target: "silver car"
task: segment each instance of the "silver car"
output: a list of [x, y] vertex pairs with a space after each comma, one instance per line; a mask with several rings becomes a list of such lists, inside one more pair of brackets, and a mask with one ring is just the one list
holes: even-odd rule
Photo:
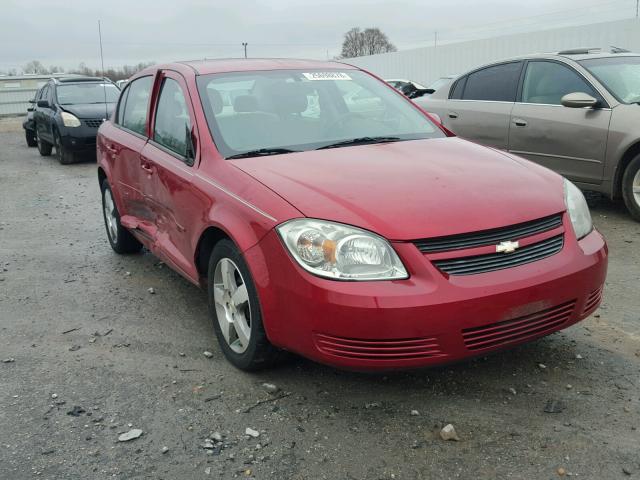
[[415, 100], [426, 111], [437, 114], [445, 127], [462, 137], [514, 153], [550, 168], [572, 180], [583, 189], [602, 192], [612, 198], [622, 198], [633, 217], [640, 222], [640, 55], [614, 49], [610, 52], [581, 49], [549, 54], [539, 54], [505, 60], [478, 68], [459, 77], [427, 98]]

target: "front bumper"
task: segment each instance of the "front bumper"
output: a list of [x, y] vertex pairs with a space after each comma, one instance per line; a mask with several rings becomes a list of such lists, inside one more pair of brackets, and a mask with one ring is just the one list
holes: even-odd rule
[[339, 282], [313, 276], [299, 267], [285, 250], [276, 232], [272, 231], [255, 246], [244, 252], [260, 297], [263, 320], [270, 341], [277, 346], [325, 364], [362, 370], [412, 368], [453, 362], [523, 343], [567, 327], [587, 317], [599, 305], [606, 275], [608, 251], [603, 237], [595, 230], [578, 242], [565, 218], [565, 245], [559, 253], [533, 263], [483, 274], [462, 276], [448, 276], [439, 271], [412, 243], [394, 243], [394, 247], [412, 275], [407, 280], [368, 282]]
[[64, 147], [68, 152], [79, 153], [96, 153], [96, 140], [98, 129], [97, 127], [90, 127], [84, 124], [84, 121], [80, 127], [59, 127], [61, 141]]

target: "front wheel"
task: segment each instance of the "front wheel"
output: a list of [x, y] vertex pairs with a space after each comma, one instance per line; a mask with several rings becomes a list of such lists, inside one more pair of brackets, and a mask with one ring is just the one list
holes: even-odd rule
[[227, 360], [240, 369], [250, 371], [271, 367], [280, 356], [280, 352], [269, 343], [263, 324], [257, 292], [249, 270], [240, 252], [233, 242], [224, 238], [216, 244], [210, 258], [208, 272], [208, 288], [209, 310], [219, 344]]
[[631, 215], [635, 220], [640, 221], [640, 155], [638, 155], [628, 165], [623, 175], [622, 182], [622, 195], [627, 208]]
[[67, 151], [62, 142], [60, 134], [56, 131], [54, 131], [54, 139], [55, 155], [60, 164], [65, 165], [69, 164], [74, 163], [74, 157], [72, 152]]
[[109, 242], [113, 250], [120, 254], [135, 253], [141, 250], [142, 244], [125, 228], [120, 224], [120, 216], [115, 203], [111, 189], [106, 179], [101, 183], [103, 214], [104, 221]]
[[36, 126], [36, 142], [38, 150], [41, 156], [50, 156], [52, 151], [52, 145], [41, 138], [37, 128]]
[[34, 131], [30, 129], [25, 129], [25, 139], [28, 147], [36, 147], [37, 145], [37, 139]]

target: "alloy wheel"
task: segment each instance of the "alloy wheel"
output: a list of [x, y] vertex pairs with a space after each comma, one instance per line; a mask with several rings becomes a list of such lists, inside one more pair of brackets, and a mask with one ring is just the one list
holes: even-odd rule
[[115, 244], [118, 239], [118, 227], [115, 209], [115, 204], [110, 190], [106, 189], [104, 192], [104, 206], [103, 204], [105, 220], [107, 227], [107, 231], [111, 241]]
[[251, 318], [249, 298], [246, 284], [237, 265], [230, 258], [221, 258], [215, 268], [213, 283], [213, 293], [217, 318], [222, 334], [230, 348], [238, 354], [245, 352], [249, 345], [251, 334]]

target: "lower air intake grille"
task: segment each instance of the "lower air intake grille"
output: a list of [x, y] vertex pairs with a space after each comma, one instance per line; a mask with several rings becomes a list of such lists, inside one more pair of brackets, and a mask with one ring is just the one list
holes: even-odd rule
[[335, 356], [348, 358], [368, 360], [401, 360], [437, 357], [443, 355], [437, 340], [433, 338], [419, 338], [396, 340], [363, 340], [337, 337], [324, 334], [316, 333], [314, 337], [317, 347], [324, 353]]
[[559, 235], [534, 244], [522, 247], [512, 253], [496, 253], [474, 256], [443, 260], [433, 261], [434, 265], [443, 272], [452, 275], [465, 275], [489, 272], [514, 267], [543, 259], [559, 252], [563, 246], [563, 235]]
[[591, 293], [587, 298], [583, 312], [583, 314], [588, 314], [594, 311], [599, 305], [602, 299], [603, 290], [603, 286], [602, 286]]
[[87, 119], [89, 120], [84, 120], [84, 123], [89, 127], [94, 128], [98, 128], [104, 122], [100, 119]]
[[575, 300], [539, 312], [510, 320], [462, 330], [462, 334], [465, 345], [469, 350], [482, 350], [500, 346], [543, 335], [557, 329], [570, 319], [576, 304]]

